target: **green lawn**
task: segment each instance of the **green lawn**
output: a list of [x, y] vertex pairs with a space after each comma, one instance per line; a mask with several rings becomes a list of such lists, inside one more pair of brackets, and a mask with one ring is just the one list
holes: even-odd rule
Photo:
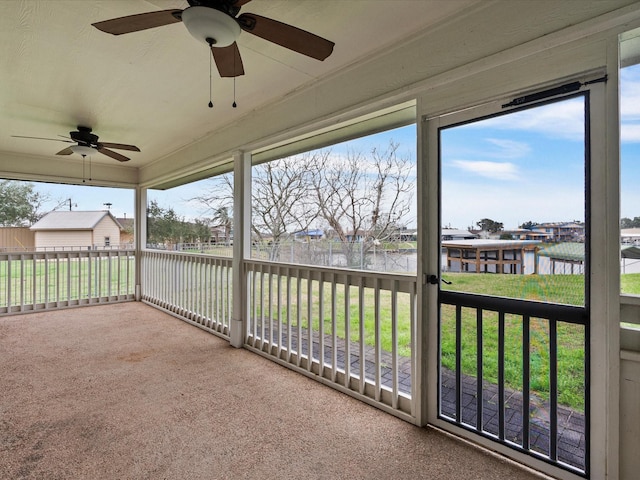
[[[75, 300], [111, 295], [121, 295], [133, 292], [135, 263], [133, 257], [85, 257], [68, 259], [62, 258], [58, 261], [54, 259], [45, 260], [24, 260], [0, 261], [0, 306], [4, 307], [38, 303]], [[127, 278], [127, 262], [129, 274]], [[120, 276], [116, 273], [120, 268]]]
[[625, 274], [621, 275], [621, 293], [625, 294], [629, 294], [640, 295], [640, 273], [636, 273], [632, 274]]
[[[584, 278], [576, 275], [530, 276], [456, 273], [444, 275], [453, 284], [447, 288], [482, 294], [490, 294], [578, 305], [584, 302]], [[585, 331], [584, 326], [560, 323], [558, 327], [558, 378], [559, 402], [578, 410], [584, 410], [584, 355]], [[532, 318], [530, 325], [530, 389], [542, 398], [547, 398], [549, 393], [549, 350], [548, 339], [549, 321]], [[522, 390], [522, 317], [506, 315], [505, 378], [507, 388]], [[364, 289], [364, 308], [360, 311], [357, 288], [351, 286], [349, 296], [349, 328], [351, 341], [360, 342], [360, 314], [364, 320], [364, 339], [366, 345], [375, 346], [374, 289]], [[296, 280], [291, 281], [290, 317], [292, 329], [298, 326], [298, 308], [301, 327], [308, 328], [310, 319], [312, 328], [318, 332], [320, 313], [319, 289], [315, 281], [312, 288], [310, 316], [306, 280], [300, 282], [301, 295], [299, 304], [296, 292]], [[498, 370], [498, 321], [496, 313], [484, 312], [483, 317], [483, 379], [497, 384]], [[477, 322], [475, 309], [462, 309], [462, 373], [476, 377]], [[455, 370], [455, 307], [443, 305], [441, 312], [442, 365], [447, 368]], [[410, 299], [407, 294], [399, 294], [397, 306], [398, 316], [398, 354], [407, 357], [411, 355]], [[387, 291], [380, 291], [380, 340], [383, 351], [392, 351], [391, 294]], [[346, 315], [344, 287], [338, 286], [336, 293], [336, 336], [345, 339]], [[326, 285], [324, 289], [323, 333], [332, 335], [331, 310], [331, 291]], [[264, 320], [278, 317], [276, 287], [277, 281], [274, 275], [272, 286], [271, 312], [264, 311]], [[287, 305], [285, 297], [286, 283], [281, 278], [281, 300], [279, 316], [286, 325]], [[259, 318], [261, 313], [258, 308], [255, 313]], [[263, 290], [267, 292], [267, 280]]]

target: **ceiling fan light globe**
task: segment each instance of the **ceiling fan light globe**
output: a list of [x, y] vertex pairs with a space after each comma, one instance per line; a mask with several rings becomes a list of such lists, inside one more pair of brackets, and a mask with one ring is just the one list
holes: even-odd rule
[[190, 34], [199, 41], [209, 44], [208, 39], [212, 39], [216, 42], [212, 46], [219, 47], [225, 47], [234, 43], [238, 37], [241, 31], [240, 27], [234, 18], [224, 13], [213, 8], [201, 6], [193, 6], [185, 9], [182, 13], [182, 20]]
[[92, 147], [84, 145], [71, 145], [73, 146], [69, 147], [73, 152], [83, 156], [88, 156], [93, 154], [95, 150]]

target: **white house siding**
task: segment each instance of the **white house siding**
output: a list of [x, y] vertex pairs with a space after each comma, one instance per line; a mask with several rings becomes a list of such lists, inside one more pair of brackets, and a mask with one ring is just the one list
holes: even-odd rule
[[68, 250], [79, 247], [83, 249], [88, 248], [92, 245], [92, 240], [91, 231], [87, 230], [83, 231], [73, 230], [60, 230], [56, 231], [35, 231], [35, 242], [36, 250], [45, 250], [52, 249], [61, 250], [65, 249]]
[[105, 246], [105, 237], [109, 237], [109, 244], [112, 246], [116, 246], [120, 244], [120, 229], [109, 216], [105, 216], [95, 227], [93, 231], [92, 245], [99, 247]]

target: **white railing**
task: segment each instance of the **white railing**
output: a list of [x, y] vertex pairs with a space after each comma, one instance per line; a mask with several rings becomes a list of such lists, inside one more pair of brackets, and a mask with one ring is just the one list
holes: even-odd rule
[[231, 259], [204, 255], [159, 251], [143, 251], [142, 256], [142, 300], [177, 316], [206, 330], [224, 337], [229, 337], [232, 302], [232, 276]]
[[8, 246], [0, 247], [0, 253], [39, 252], [69, 252], [95, 250], [133, 250], [134, 245], [130, 243], [124, 244], [114, 244], [110, 245], [98, 244], [90, 245], [44, 246], [35, 247], [33, 246]]
[[13, 313], [110, 302], [126, 301], [134, 299], [135, 281], [135, 259], [133, 250], [84, 251], [45, 252], [0, 253], [0, 314]]
[[247, 323], [246, 342], [247, 347], [273, 358], [311, 376], [321, 377], [322, 381], [344, 391], [398, 412], [414, 415], [411, 398], [415, 398], [414, 365], [417, 285], [416, 276], [397, 274], [386, 274], [298, 265], [291, 265], [252, 260], [244, 262], [247, 273], [249, 318]]

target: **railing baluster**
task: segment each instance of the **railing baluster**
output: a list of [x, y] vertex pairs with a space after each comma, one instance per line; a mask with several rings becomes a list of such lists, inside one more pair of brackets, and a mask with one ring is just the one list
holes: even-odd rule
[[557, 351], [558, 347], [557, 340], [557, 325], [555, 319], [549, 319], [549, 380], [550, 390], [549, 394], [550, 408], [549, 417], [550, 415], [550, 432], [549, 455], [551, 460], [556, 461], [557, 457], [558, 425], [558, 390]]
[[7, 258], [7, 300], [6, 298], [7, 311], [10, 312], [13, 304], [12, 285], [13, 272], [12, 271], [12, 263], [13, 261], [11, 255], [8, 255]]
[[318, 315], [319, 329], [318, 327], [319, 334], [318, 353], [319, 373], [320, 377], [324, 376], [324, 357], [325, 353], [324, 330], [324, 275], [321, 271], [318, 283], [318, 294], [319, 302]]
[[255, 347], [257, 339], [257, 314], [258, 310], [257, 301], [257, 291], [256, 287], [257, 283], [257, 277], [258, 273], [255, 269], [251, 274], [252, 290], [251, 288], [252, 295], [252, 299], [251, 304], [253, 307], [252, 309], [253, 313], [251, 317], [252, 327], [252, 346]]
[[463, 397], [462, 392], [462, 337], [462, 308], [460, 305], [456, 305], [456, 368], [455, 377], [456, 393], [455, 418], [458, 423], [462, 421], [461, 409]]
[[297, 357], [296, 366], [300, 367], [301, 363], [302, 351], [302, 301], [301, 282], [301, 278], [300, 269], [296, 269], [297, 283], [296, 293], [297, 297]]
[[331, 274], [331, 318], [332, 340], [332, 363], [331, 380], [336, 383], [337, 377], [338, 348], [337, 341], [337, 291], [336, 276], [335, 272]]
[[358, 310], [359, 332], [359, 343], [360, 365], [359, 373], [360, 377], [360, 382], [359, 393], [364, 395], [366, 384], [366, 356], [365, 333], [365, 327], [364, 320], [365, 316], [364, 303], [364, 277], [360, 275], [358, 285]]
[[260, 268], [260, 285], [259, 296], [260, 316], [259, 314], [260, 322], [260, 350], [264, 351], [265, 345], [265, 290], [264, 286], [265, 280], [265, 275], [264, 264]]
[[286, 311], [287, 335], [287, 357], [286, 359], [289, 364], [291, 362], [292, 346], [292, 330], [291, 317], [292, 303], [291, 280], [291, 276], [288, 269], [286, 277], [286, 302], [287, 306]]
[[283, 330], [282, 307], [282, 279], [281, 268], [282, 267], [278, 266], [276, 272], [276, 279], [277, 283], [276, 292], [277, 298], [276, 302], [277, 318], [277, 327], [278, 331], [277, 342], [277, 358], [282, 358], [283, 346], [283, 336], [284, 338]]
[[523, 374], [522, 378], [523, 386], [523, 395], [522, 416], [523, 420], [522, 443], [522, 447], [526, 450], [530, 450], [530, 439], [529, 430], [530, 424], [529, 419], [530, 397], [530, 384], [529, 380], [530, 376], [530, 317], [526, 314], [523, 318], [523, 330], [522, 334], [523, 340], [522, 352], [523, 364]]
[[505, 441], [505, 375], [505, 312], [499, 312], [498, 317], [498, 436], [500, 441]]
[[381, 342], [380, 309], [380, 283], [379, 278], [375, 278], [374, 295], [374, 325], [375, 347], [375, 397], [376, 401], [380, 401], [382, 388], [381, 387]]
[[43, 259], [44, 265], [44, 283], [43, 292], [41, 291], [44, 295], [44, 308], [48, 308], [49, 298], [49, 271], [48, 256], [45, 252]]
[[273, 321], [273, 265], [269, 265], [268, 270], [268, 278], [267, 276], [268, 283], [268, 321], [269, 325], [268, 338], [268, 345], [270, 354], [273, 351], [272, 348], [274, 344]]
[[20, 311], [24, 310], [25, 296], [25, 291], [24, 293], [25, 287], [24, 283], [25, 281], [25, 268], [24, 255], [20, 255], [20, 260]]
[[345, 326], [344, 324], [345, 332], [345, 341], [344, 364], [345, 376], [344, 383], [345, 387], [350, 388], [351, 372], [351, 330], [350, 326], [351, 320], [350, 297], [351, 279], [352, 279], [351, 275], [345, 275], [344, 292]]
[[36, 255], [33, 255], [32, 262], [31, 261], [32, 266], [31, 279], [31, 297], [32, 309], [35, 310], [37, 305], [37, 262]]
[[312, 333], [313, 311], [313, 281], [309, 272], [306, 286], [307, 290], [307, 369], [309, 372], [312, 370], [313, 358], [313, 337]]
[[483, 430], [483, 309], [477, 309], [476, 316], [476, 398], [476, 428], [479, 432]]
[[397, 292], [398, 288], [398, 280], [393, 280], [391, 287], [391, 324], [392, 346], [392, 350], [391, 354], [392, 358], [392, 364], [391, 368], [392, 372], [392, 408], [397, 409], [398, 407], [398, 392], [399, 388], [398, 381], [398, 334], [397, 330], [398, 328], [398, 310], [397, 306], [398, 298]]

